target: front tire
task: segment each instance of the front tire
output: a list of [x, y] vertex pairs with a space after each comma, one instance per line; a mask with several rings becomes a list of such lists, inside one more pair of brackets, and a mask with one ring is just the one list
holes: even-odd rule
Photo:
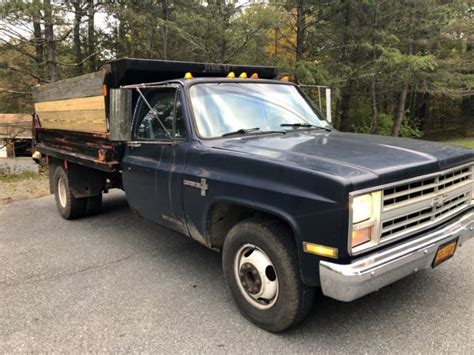
[[308, 287], [302, 283], [298, 265], [297, 250], [291, 230], [285, 225], [275, 220], [249, 219], [238, 224], [231, 229], [225, 241], [223, 249], [223, 264], [224, 274], [235, 302], [243, 315], [258, 326], [271, 332], [279, 332], [295, 325], [305, 317], [310, 310], [314, 297], [314, 288]]
[[75, 198], [71, 192], [69, 180], [66, 171], [60, 166], [56, 168], [53, 177], [53, 184], [56, 203], [59, 213], [63, 218], [68, 220], [72, 219], [79, 218], [85, 215], [86, 209], [86, 199], [82, 198]]

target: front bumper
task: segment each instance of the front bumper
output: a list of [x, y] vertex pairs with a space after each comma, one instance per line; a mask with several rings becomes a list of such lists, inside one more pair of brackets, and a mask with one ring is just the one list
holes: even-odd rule
[[458, 217], [439, 229], [425, 234], [417, 238], [371, 254], [360, 258], [349, 264], [340, 264], [324, 261], [320, 261], [320, 276], [323, 295], [342, 301], [351, 301], [368, 294], [407, 276], [419, 270], [431, 267], [436, 253], [440, 246], [458, 237], [458, 247], [462, 245], [466, 240], [474, 237], [474, 212], [472, 209]]

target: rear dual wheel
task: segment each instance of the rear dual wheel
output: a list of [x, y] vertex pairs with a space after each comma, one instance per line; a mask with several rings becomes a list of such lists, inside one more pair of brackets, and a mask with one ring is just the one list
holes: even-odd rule
[[297, 324], [305, 317], [311, 308], [314, 296], [314, 289], [302, 283], [298, 265], [297, 252], [293, 237], [286, 225], [273, 220], [249, 219], [238, 224], [231, 229], [225, 241], [223, 249], [223, 268], [226, 279], [233, 297], [241, 313], [248, 319], [260, 327], [272, 332], [279, 332]]
[[53, 177], [53, 182], [55, 198], [57, 207], [60, 214], [64, 219], [74, 219], [86, 216], [97, 214], [101, 212], [102, 198], [102, 194], [84, 198], [75, 198], [71, 191], [69, 179], [65, 170], [60, 166], [56, 168]]

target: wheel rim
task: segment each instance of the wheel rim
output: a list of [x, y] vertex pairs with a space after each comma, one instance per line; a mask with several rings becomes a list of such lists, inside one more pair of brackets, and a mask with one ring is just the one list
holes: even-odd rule
[[235, 278], [240, 290], [242, 294], [251, 305], [259, 309], [267, 309], [272, 307], [277, 300], [279, 291], [278, 277], [274, 266], [271, 260], [265, 252], [260, 248], [252, 244], [246, 244], [237, 251], [234, 262]]
[[59, 202], [61, 206], [61, 207], [65, 208], [67, 203], [66, 190], [65, 182], [63, 178], [61, 176], [58, 180], [57, 186]]

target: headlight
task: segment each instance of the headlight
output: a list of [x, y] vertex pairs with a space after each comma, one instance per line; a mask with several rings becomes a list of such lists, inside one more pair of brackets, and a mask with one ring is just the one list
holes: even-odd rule
[[353, 223], [358, 223], [367, 220], [372, 216], [373, 210], [373, 199], [372, 194], [366, 194], [360, 196], [354, 197], [352, 204], [352, 219]]
[[382, 197], [381, 191], [379, 191], [352, 197], [351, 210], [352, 219], [351, 223], [350, 244], [353, 251], [357, 247], [367, 243], [371, 246], [377, 244], [379, 240]]

